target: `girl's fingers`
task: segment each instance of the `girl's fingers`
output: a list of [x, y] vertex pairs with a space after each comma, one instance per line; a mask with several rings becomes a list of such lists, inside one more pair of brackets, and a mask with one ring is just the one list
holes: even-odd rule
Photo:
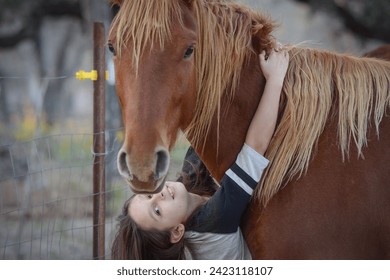
[[260, 54], [259, 57], [261, 61], [267, 60], [266, 59], [266, 53], [264, 49]]

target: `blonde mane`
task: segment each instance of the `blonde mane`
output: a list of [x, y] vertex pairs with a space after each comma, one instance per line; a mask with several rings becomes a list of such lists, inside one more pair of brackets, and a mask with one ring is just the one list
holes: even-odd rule
[[[354, 141], [360, 157], [362, 149], [367, 143], [367, 130], [372, 114], [378, 134], [380, 122], [390, 104], [390, 63], [369, 58], [361, 58], [310, 49], [290, 47], [290, 63], [283, 89], [283, 95], [286, 101], [284, 113], [268, 149], [266, 156], [271, 162], [261, 183], [261, 188], [256, 189], [256, 197], [266, 204], [276, 192], [295, 176], [300, 176], [307, 170], [310, 160], [330, 115], [336, 112], [338, 119], [338, 137], [343, 158], [349, 154], [350, 141]], [[191, 0], [198, 24], [198, 39], [195, 52], [195, 65], [199, 74], [197, 78], [197, 101], [194, 118], [186, 131], [187, 136], [193, 145], [202, 145], [210, 129], [213, 117], [221, 115], [221, 100], [224, 95], [233, 96], [239, 84], [240, 73], [244, 64], [254, 53], [252, 46], [252, 36], [260, 33], [261, 49], [271, 49], [275, 43], [271, 33], [275, 25], [268, 17], [243, 6], [220, 0]], [[115, 19], [117, 48], [131, 47], [134, 51], [134, 66], [137, 70], [141, 53], [147, 45], [157, 41], [163, 49], [166, 38], [170, 38], [171, 18], [178, 18], [182, 24], [180, 0], [142, 0], [132, 1], [126, 0], [121, 3], [120, 11]], [[125, 46], [130, 41], [133, 46]]]
[[350, 143], [353, 141], [357, 147], [358, 155], [363, 157], [362, 148], [367, 145], [367, 130], [370, 124], [371, 116], [373, 116], [376, 132], [379, 137], [379, 125], [390, 104], [390, 63], [386, 61], [356, 57], [311, 49], [291, 48], [290, 53], [290, 62], [283, 89], [283, 93], [287, 100], [284, 114], [267, 151], [266, 156], [270, 161], [270, 165], [263, 177], [261, 188], [257, 189], [256, 195], [265, 205], [278, 190], [295, 176], [301, 176], [307, 169], [314, 150], [331, 114], [335, 113], [338, 118], [338, 140], [343, 159], [349, 156]]
[[248, 61], [250, 56], [255, 53], [252, 47], [252, 38], [253, 34], [262, 33], [261, 47], [268, 50], [274, 47], [275, 42], [274, 38], [270, 35], [275, 26], [274, 22], [267, 16], [252, 10], [245, 6], [236, 4], [229, 1], [219, 1], [221, 0], [209, 1], [195, 0], [193, 3], [194, 12], [197, 18], [199, 42], [196, 47], [196, 68], [199, 74], [197, 77], [197, 101], [194, 118], [189, 126], [186, 130], [187, 137], [194, 146], [202, 146], [209, 132], [213, 116], [217, 115], [218, 127], [219, 132], [219, 120], [221, 113], [221, 100], [223, 96], [230, 98], [233, 97], [239, 85], [240, 76], [244, 63]]

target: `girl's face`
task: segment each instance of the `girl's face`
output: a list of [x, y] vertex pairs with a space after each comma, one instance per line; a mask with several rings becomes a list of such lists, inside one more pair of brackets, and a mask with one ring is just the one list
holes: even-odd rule
[[135, 195], [129, 204], [128, 213], [135, 222], [137, 224], [142, 228], [146, 230], [151, 229], [162, 230], [169, 230], [180, 224], [184, 224], [186, 220], [191, 214], [193, 210], [190, 201], [190, 195], [182, 183], [178, 182], [167, 182], [161, 192], [154, 194], [139, 194]]

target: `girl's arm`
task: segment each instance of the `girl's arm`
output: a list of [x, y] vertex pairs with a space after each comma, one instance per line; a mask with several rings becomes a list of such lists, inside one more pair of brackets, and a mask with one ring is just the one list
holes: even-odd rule
[[265, 88], [257, 109], [249, 127], [246, 137], [245, 143], [262, 155], [263, 155], [267, 149], [275, 129], [277, 119], [280, 96], [282, 89], [284, 78], [288, 67], [289, 59], [289, 53], [285, 50], [278, 51], [272, 50], [267, 59], [266, 59], [264, 50], [259, 56], [261, 69], [266, 79], [266, 83]]
[[287, 51], [272, 51], [266, 61], [265, 57], [265, 53], [260, 54], [260, 63], [266, 82], [264, 93], [249, 127], [244, 145], [237, 157], [236, 161], [226, 172], [221, 182], [221, 186], [205, 205], [203, 205], [197, 216], [193, 217], [192, 223], [187, 225], [190, 230], [218, 233], [231, 233], [236, 232], [240, 223], [241, 217], [244, 212], [253, 192], [261, 178], [263, 172], [268, 164], [268, 160], [262, 156], [267, 148], [274, 131], [278, 112], [279, 100], [280, 95], [285, 74], [287, 69], [289, 57]]

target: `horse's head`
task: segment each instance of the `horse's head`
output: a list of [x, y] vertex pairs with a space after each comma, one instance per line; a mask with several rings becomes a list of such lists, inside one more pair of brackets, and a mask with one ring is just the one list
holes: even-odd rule
[[[119, 172], [129, 183], [134, 192], [156, 192], [162, 187], [168, 172], [170, 160], [169, 152], [176, 141], [178, 130], [186, 127], [191, 120], [193, 114], [196, 94], [194, 59], [194, 50], [197, 39], [195, 20], [189, 11], [189, 1], [143, 0], [131, 1], [113, 1], [121, 7], [111, 26], [108, 42], [108, 46], [114, 57], [116, 84], [116, 90], [121, 108], [125, 131], [124, 143], [119, 152], [117, 161]], [[180, 2], [176, 9], [170, 7], [173, 2]]]
[[[264, 49], [269, 51], [274, 45], [274, 39], [270, 34], [275, 24], [266, 16], [229, 1], [211, 0], [116, 0], [112, 3], [119, 5], [120, 9], [112, 24], [109, 36], [109, 47], [114, 54], [117, 93], [120, 101], [125, 129], [125, 137], [124, 144], [118, 155], [118, 166], [120, 174], [129, 182], [135, 192], [157, 192], [163, 183], [169, 169], [169, 152], [176, 140], [179, 128], [186, 131], [186, 135], [214, 176], [219, 179], [237, 151], [245, 136], [219, 140], [228, 136], [228, 129], [220, 130], [220, 124], [233, 127], [236, 134], [245, 134], [245, 130], [256, 107], [261, 92], [260, 69], [256, 53]], [[235, 103], [233, 113], [228, 114], [236, 94], [244, 101]], [[218, 148], [227, 149], [232, 153], [220, 153], [218, 158]], [[238, 139], [233, 146], [231, 139]], [[243, 118], [233, 118], [239, 115]]]

